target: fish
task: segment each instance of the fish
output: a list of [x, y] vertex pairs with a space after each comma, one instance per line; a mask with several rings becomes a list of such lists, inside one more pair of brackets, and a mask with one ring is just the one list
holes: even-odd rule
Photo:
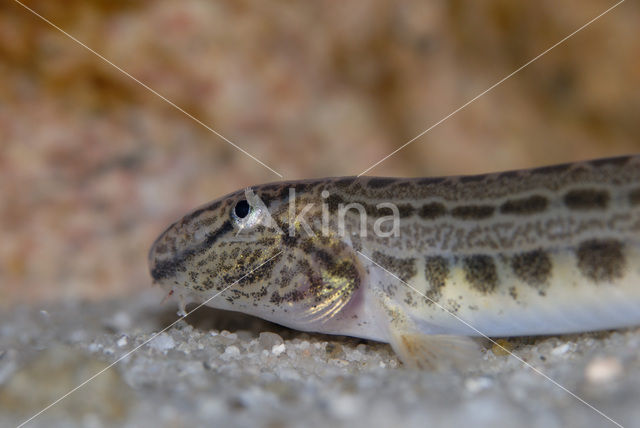
[[153, 244], [148, 255], [152, 280], [177, 299], [183, 314], [187, 303], [202, 303], [218, 309], [243, 312], [300, 331], [349, 336], [388, 343], [407, 367], [437, 370], [464, 367], [483, 355], [477, 338], [553, 335], [623, 328], [640, 325], [640, 154], [479, 175], [407, 178], [375, 177], [334, 177], [262, 184], [235, 191], [189, 213], [168, 227]]

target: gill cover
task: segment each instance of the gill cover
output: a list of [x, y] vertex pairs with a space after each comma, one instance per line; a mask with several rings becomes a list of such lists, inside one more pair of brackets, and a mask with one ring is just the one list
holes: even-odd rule
[[350, 301], [361, 286], [363, 272], [355, 257], [352, 249], [341, 241], [330, 237], [319, 236], [304, 238], [293, 238], [288, 236], [283, 239], [285, 243], [284, 247], [283, 263], [279, 268], [274, 282], [275, 288], [270, 301], [286, 310], [291, 316], [297, 329], [313, 330], [339, 313]]

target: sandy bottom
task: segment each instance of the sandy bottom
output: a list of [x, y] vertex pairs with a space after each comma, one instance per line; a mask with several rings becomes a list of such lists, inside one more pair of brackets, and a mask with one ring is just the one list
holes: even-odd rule
[[[388, 345], [344, 337], [305, 334], [242, 315], [202, 309], [159, 336], [27, 424], [45, 427], [160, 426], [221, 426], [310, 427], [343, 426], [353, 427], [416, 426], [487, 426], [592, 427], [615, 426], [607, 417], [626, 427], [640, 427], [640, 329], [568, 336], [512, 339], [503, 343], [561, 387], [510, 356], [490, 348], [467, 373], [434, 373], [404, 369]], [[0, 316], [0, 426], [15, 426], [131, 350], [176, 319], [174, 306], [160, 304], [158, 294], [146, 293], [128, 299], [94, 303], [75, 302], [49, 307], [18, 307]], [[561, 388], [565, 388], [590, 404], [585, 404]]]

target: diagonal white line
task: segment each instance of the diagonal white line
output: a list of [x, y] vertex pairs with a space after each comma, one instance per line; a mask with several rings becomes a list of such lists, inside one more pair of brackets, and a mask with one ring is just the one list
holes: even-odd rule
[[88, 46], [41, 15], [18, 0], [13, 0], [17, 3], [45, 22], [65, 35], [128, 77], [176, 109], [226, 142], [278, 176], [283, 179], [283, 175], [279, 173], [258, 159], [253, 155], [224, 136], [206, 124], [171, 101], [164, 96], [141, 81]]
[[266, 264], [282, 253], [284, 251], [280, 251], [274, 255], [220, 291], [212, 296], [192, 310], [181, 316], [175, 321], [158, 332], [153, 334], [150, 338], [123, 355], [115, 361], [86, 380], [26, 420], [18, 425], [17, 428], [21, 428], [28, 423], [79, 389], [135, 352], [143, 346], [149, 343], [159, 335], [172, 327], [177, 323], [185, 318], [236, 284], [240, 281]]
[[543, 377], [559, 388], [566, 392], [573, 397], [599, 414], [606, 419], [620, 428], [624, 428], [624, 427], [583, 399], [547, 375], [495, 341], [466, 321], [444, 307], [408, 283], [399, 278], [399, 277], [382, 266], [360, 251], [356, 251], [362, 256], [385, 272], [416, 292], [462, 323], [473, 330], [479, 335], [485, 339], [489, 340], [493, 345], [497, 346], [539, 375]]
[[468, 106], [475, 101], [501, 84], [543, 56], [578, 33], [597, 20], [624, 2], [626, 0], [621, 0], [576, 30], [553, 45], [506, 76], [470, 100], [435, 123], [411, 139], [383, 158], [360, 173], [358, 177], [363, 175], [419, 138]]

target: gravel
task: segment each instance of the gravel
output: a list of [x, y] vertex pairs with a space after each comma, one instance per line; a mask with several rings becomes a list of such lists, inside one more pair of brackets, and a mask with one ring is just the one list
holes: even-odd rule
[[[483, 359], [463, 373], [438, 373], [405, 369], [388, 345], [345, 337], [301, 333], [243, 315], [202, 308], [144, 344], [152, 336], [177, 319], [175, 306], [160, 303], [161, 297], [153, 291], [123, 299], [88, 303], [79, 301], [40, 307], [18, 306], [0, 316], [0, 426], [16, 426], [64, 394], [129, 353], [135, 351], [30, 422], [27, 426], [58, 427], [154, 426], [165, 427], [198, 425], [217, 426], [311, 427], [340, 426], [350, 427], [417, 426], [474, 426], [587, 427], [616, 426], [607, 417], [626, 427], [640, 427], [640, 329], [555, 337], [509, 339], [500, 342], [541, 372], [533, 371], [498, 348], [487, 347]], [[584, 403], [563, 389], [574, 392]]]

